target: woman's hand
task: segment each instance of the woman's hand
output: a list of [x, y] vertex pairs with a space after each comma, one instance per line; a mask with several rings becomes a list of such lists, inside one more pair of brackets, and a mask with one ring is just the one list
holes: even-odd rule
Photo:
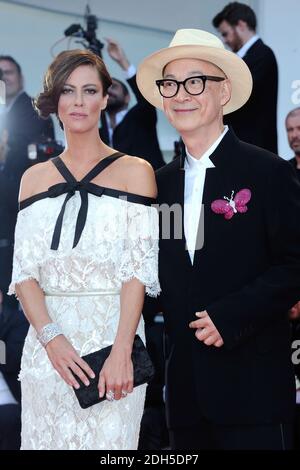
[[112, 350], [108, 358], [107, 358], [99, 375], [98, 389], [100, 398], [102, 398], [106, 392], [107, 398], [109, 401], [116, 400], [126, 397], [127, 394], [132, 392], [133, 388], [133, 366], [131, 358], [131, 348], [122, 348], [113, 346]]
[[73, 374], [76, 374], [87, 387], [90, 383], [87, 377], [95, 378], [95, 374], [86, 362], [78, 355], [76, 351], [64, 335], [58, 335], [49, 342], [46, 346], [46, 351], [53, 366], [67, 384], [77, 389], [81, 388]]

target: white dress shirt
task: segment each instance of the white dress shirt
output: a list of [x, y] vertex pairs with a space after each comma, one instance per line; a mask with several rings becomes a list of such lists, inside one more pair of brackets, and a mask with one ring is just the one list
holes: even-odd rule
[[220, 136], [202, 156], [198, 159], [191, 155], [186, 148], [186, 157], [184, 166], [185, 172], [184, 205], [184, 230], [187, 247], [192, 265], [193, 263], [199, 222], [201, 213], [203, 193], [207, 168], [214, 168], [214, 165], [209, 157], [215, 150], [225, 135], [228, 130], [228, 126], [224, 126], [224, 130]]
[[247, 41], [239, 50], [237, 53], [238, 56], [242, 58], [244, 57], [250, 48], [259, 38], [259, 36], [257, 35], [255, 35]]
[[[105, 115], [107, 126], [109, 138], [109, 141], [110, 145], [113, 145], [113, 136], [114, 128], [112, 128], [110, 120], [108, 113], [105, 113]], [[127, 108], [125, 109], [120, 111], [116, 113], [115, 120], [115, 127], [117, 127], [124, 118], [127, 113], [129, 109]], [[124, 72], [126, 80], [127, 80], [133, 77], [136, 73], [136, 69], [134, 65], [130, 64], [128, 69]]]
[[[112, 146], [113, 146], [113, 136], [114, 128], [111, 126], [111, 122], [108, 113], [105, 113], [104, 115], [106, 120], [108, 132], [109, 140], [109, 145]], [[119, 123], [123, 120], [128, 111], [128, 109], [124, 109], [124, 110], [117, 112], [115, 118], [115, 127], [117, 127]]]

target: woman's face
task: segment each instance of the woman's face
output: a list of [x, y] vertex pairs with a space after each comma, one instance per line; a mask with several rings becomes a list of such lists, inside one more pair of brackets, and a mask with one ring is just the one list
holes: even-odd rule
[[76, 68], [69, 76], [62, 90], [58, 103], [58, 116], [64, 125], [64, 129], [70, 132], [81, 133], [88, 132], [94, 128], [98, 128], [101, 110], [105, 109], [107, 102], [108, 96], [103, 96], [103, 87], [96, 68], [89, 65], [83, 65]]

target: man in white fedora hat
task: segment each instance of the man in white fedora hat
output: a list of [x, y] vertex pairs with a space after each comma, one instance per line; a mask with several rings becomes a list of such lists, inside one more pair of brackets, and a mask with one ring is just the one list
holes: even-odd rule
[[[166, 327], [166, 395], [167, 417], [172, 449], [287, 449], [292, 447], [292, 427], [295, 398], [295, 387], [291, 356], [287, 312], [300, 298], [300, 186], [290, 164], [269, 152], [241, 141], [223, 123], [223, 115], [242, 107], [251, 94], [252, 80], [248, 67], [237, 55], [227, 50], [216, 36], [201, 30], [184, 29], [177, 31], [170, 46], [147, 57], [138, 68], [137, 81], [141, 92], [148, 101], [165, 112], [168, 119], [181, 135], [184, 145], [184, 154], [157, 172], [158, 193], [161, 221], [159, 268], [162, 292], [161, 301]], [[165, 207], [170, 207], [178, 223], [178, 207], [182, 209], [182, 237], [178, 225], [166, 227]]]

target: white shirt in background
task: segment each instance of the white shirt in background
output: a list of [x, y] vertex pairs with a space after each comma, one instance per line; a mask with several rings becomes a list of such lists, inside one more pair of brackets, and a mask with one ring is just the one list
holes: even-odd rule
[[238, 56], [242, 58], [245, 56], [248, 51], [252, 46], [259, 38], [259, 36], [257, 35], [255, 35], [247, 41], [239, 50], [237, 53]]
[[[113, 134], [114, 130], [111, 125], [110, 119], [108, 113], [105, 113], [105, 115], [107, 126], [109, 138], [109, 144], [113, 146]], [[118, 112], [115, 117], [116, 121], [115, 127], [117, 127], [124, 118], [128, 111], [128, 108]], [[136, 73], [136, 69], [134, 65], [130, 64], [129, 68], [124, 72], [125, 74], [125, 79], [127, 80], [133, 77]]]

